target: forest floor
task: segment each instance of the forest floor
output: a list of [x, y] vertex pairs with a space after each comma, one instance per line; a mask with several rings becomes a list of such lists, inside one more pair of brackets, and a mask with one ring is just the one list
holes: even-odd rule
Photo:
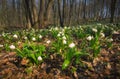
[[[113, 38], [112, 44], [112, 48], [102, 47], [101, 48], [100, 54], [95, 58], [94, 59], [90, 59], [86, 57], [83, 57], [80, 65], [76, 65], [72, 64], [73, 61], [71, 61], [71, 63], [68, 68], [64, 70], [62, 70], [62, 65], [64, 61], [62, 57], [54, 53], [55, 54], [51, 54], [50, 58], [45, 59], [41, 64], [37, 66], [33, 65], [32, 66], [26, 65], [27, 61], [26, 59], [18, 57], [16, 52], [8, 52], [5, 50], [0, 50], [0, 79], [120, 79], [120, 32], [119, 30], [119, 34]], [[2, 39], [0, 41], [2, 44], [4, 40]], [[81, 40], [76, 40], [74, 41], [78, 42]], [[44, 43], [43, 41], [42, 44]], [[74, 58], [72, 59], [74, 60]], [[43, 40], [44, 42], [44, 39]]]
[[87, 65], [79, 67], [78, 65], [76, 72], [72, 73], [70, 68], [72, 68], [72, 66], [68, 68], [70, 69], [63, 70], [61, 69], [61, 65], [63, 61], [60, 57], [54, 56], [54, 58], [53, 59], [49, 59], [45, 60], [42, 64], [37, 67], [36, 66], [28, 67], [27, 67], [22, 64], [26, 62], [23, 60], [25, 59], [21, 60], [17, 57], [15, 52], [9, 52], [2, 51], [0, 54], [0, 79], [120, 79], [120, 42], [113, 42], [113, 47], [112, 49], [108, 49], [102, 48], [101, 53], [100, 51], [100, 56], [99, 56], [92, 61], [94, 62], [88, 61], [89, 62], [83, 61], [81, 62], [87, 63], [85, 64]]

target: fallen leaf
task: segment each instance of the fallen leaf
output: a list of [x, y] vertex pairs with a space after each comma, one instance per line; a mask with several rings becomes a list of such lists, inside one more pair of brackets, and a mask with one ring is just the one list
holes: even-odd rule
[[21, 62], [21, 65], [27, 65], [29, 61], [28, 59], [24, 58], [23, 58]]

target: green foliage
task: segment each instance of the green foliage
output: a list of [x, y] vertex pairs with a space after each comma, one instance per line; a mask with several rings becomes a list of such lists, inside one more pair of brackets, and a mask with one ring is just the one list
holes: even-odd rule
[[[43, 62], [43, 59], [52, 54], [56, 53], [60, 55], [63, 61], [62, 66], [62, 68], [63, 70], [74, 64], [75, 65], [80, 65], [82, 57], [87, 57], [92, 56], [93, 58], [97, 57], [100, 53], [101, 47], [112, 48], [112, 41], [113, 41], [112, 37], [111, 37], [114, 30], [114, 25], [106, 25], [98, 24], [94, 24], [92, 25], [83, 25], [79, 27], [74, 27], [76, 26], [71, 27], [57, 28], [52, 27], [48, 29], [39, 29], [41, 30], [32, 29], [19, 31], [15, 31], [11, 33], [7, 33], [3, 32], [1, 35], [0, 41], [1, 40], [3, 40], [4, 41], [0, 44], [4, 45], [4, 47], [0, 49], [1, 50], [5, 49], [7, 51], [16, 51], [11, 49], [10, 50], [10, 45], [12, 45], [16, 46], [16, 49], [17, 55], [21, 57], [21, 58], [25, 58], [29, 59], [30, 62], [34, 64], [39, 65], [39, 63]], [[45, 42], [47, 41], [45, 40], [50, 40], [51, 42], [50, 44]], [[70, 43], [74, 43], [73, 47], [69, 46]], [[73, 68], [72, 72], [73, 72], [77, 69]], [[17, 34], [17, 38], [13, 36]], [[35, 41], [32, 39], [35, 38]], [[114, 31], [118, 31], [117, 29]], [[41, 34], [41, 38], [39, 37]], [[29, 72], [29, 68], [28, 71], [25, 72]], [[27, 39], [24, 38], [27, 37]], [[20, 47], [21, 45], [22, 47], [22, 48]], [[47, 51], [47, 53], [44, 52]], [[48, 48], [47, 50], [45, 49]], [[101, 34], [102, 32], [102, 36]]]
[[28, 44], [24, 44], [23, 48], [21, 49], [16, 48], [18, 49], [16, 49], [17, 53], [17, 55], [23, 58], [24, 58], [24, 57], [29, 59], [30, 61], [31, 62], [36, 64], [37, 65], [38, 65], [40, 61], [38, 59], [39, 56], [44, 57], [46, 56], [42, 53], [45, 51], [45, 46], [41, 45]]
[[75, 60], [76, 64], [80, 62], [80, 57], [85, 56], [89, 56], [89, 54], [87, 53], [84, 52], [86, 51], [79, 51], [75, 48], [77, 47], [72, 47], [74, 48], [68, 48], [66, 51], [64, 62], [63, 61], [62, 68], [63, 70], [67, 68], [70, 64], [71, 63], [73, 62], [71, 62], [74, 57], [75, 57]]

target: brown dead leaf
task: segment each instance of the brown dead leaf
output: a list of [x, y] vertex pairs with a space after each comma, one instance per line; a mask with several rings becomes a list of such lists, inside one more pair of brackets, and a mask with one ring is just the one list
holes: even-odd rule
[[17, 53], [15, 52], [11, 52], [10, 51], [9, 56], [13, 56]]
[[109, 62], [107, 65], [107, 69], [111, 69], [112, 68]]
[[91, 62], [81, 61], [88, 66], [91, 70], [94, 70]]
[[76, 72], [74, 72], [74, 77], [77, 79], [78, 79], [78, 76]]
[[93, 61], [93, 66], [96, 66], [98, 62], [100, 59], [99, 58], [95, 58]]
[[104, 57], [104, 61], [107, 61], [107, 63], [110, 59], [108, 57]]
[[109, 75], [110, 73], [111, 72], [107, 69], [103, 72], [105, 72], [105, 74]]
[[53, 55], [50, 55], [50, 59], [53, 59], [54, 58]]
[[46, 63], [42, 63], [41, 67], [42, 69], [46, 68]]
[[29, 61], [28, 59], [24, 58], [23, 58], [21, 62], [22, 65], [27, 65]]

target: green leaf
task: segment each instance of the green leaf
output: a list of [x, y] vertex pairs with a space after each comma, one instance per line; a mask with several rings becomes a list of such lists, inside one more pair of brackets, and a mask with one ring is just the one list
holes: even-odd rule
[[16, 49], [17, 53], [17, 55], [23, 58], [24, 56], [23, 52], [19, 49]]
[[77, 55], [82, 56], [88, 56], [90, 54], [83, 52], [76, 52], [75, 51], [74, 56], [79, 56]]
[[65, 60], [62, 66], [62, 70], [66, 69], [69, 65], [70, 64], [70, 60]]

